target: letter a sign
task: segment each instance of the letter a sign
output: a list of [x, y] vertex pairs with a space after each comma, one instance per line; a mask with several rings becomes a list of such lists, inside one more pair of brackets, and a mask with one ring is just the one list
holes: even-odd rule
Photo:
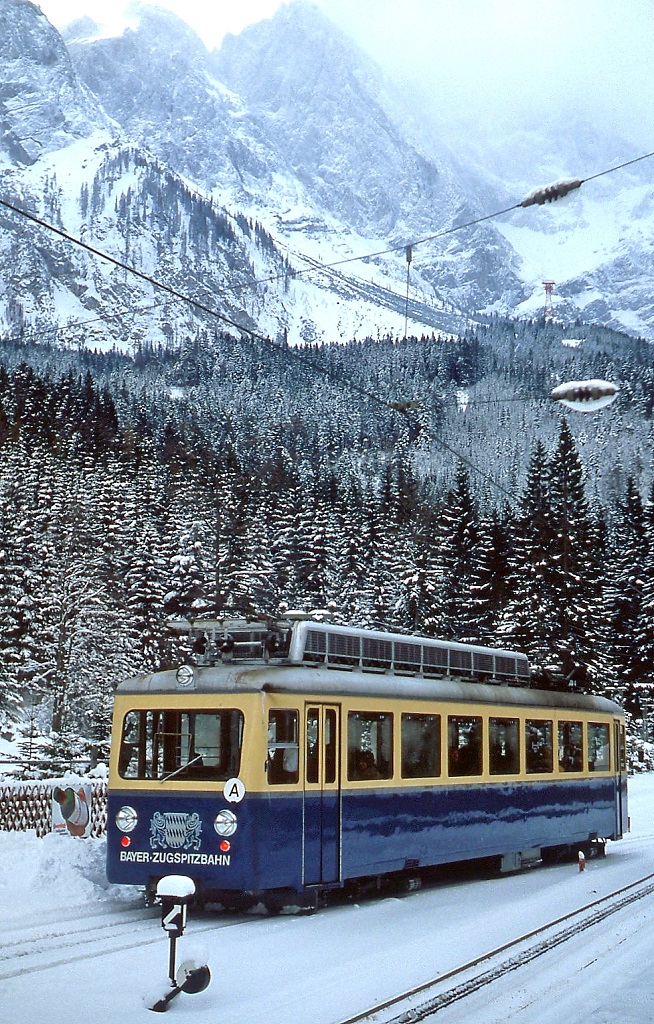
[[241, 802], [245, 795], [246, 790], [242, 781], [237, 778], [230, 778], [225, 784], [223, 794], [226, 800], [231, 803], [237, 803]]

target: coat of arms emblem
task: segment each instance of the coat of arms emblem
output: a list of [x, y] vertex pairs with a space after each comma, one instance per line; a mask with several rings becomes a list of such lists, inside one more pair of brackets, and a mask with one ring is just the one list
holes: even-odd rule
[[152, 849], [160, 848], [164, 849], [168, 848], [188, 850], [199, 850], [201, 842], [202, 824], [199, 813], [163, 812], [156, 811], [151, 819], [150, 828], [150, 845]]

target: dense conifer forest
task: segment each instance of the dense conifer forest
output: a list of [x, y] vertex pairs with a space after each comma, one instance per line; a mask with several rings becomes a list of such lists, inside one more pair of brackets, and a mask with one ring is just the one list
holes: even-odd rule
[[[651, 447], [654, 394], [654, 352], [649, 344], [600, 328], [578, 326], [574, 338], [553, 322], [510, 323], [495, 318], [456, 337], [386, 338], [296, 349], [202, 331], [178, 348], [103, 353], [7, 338], [0, 349], [0, 702], [5, 731], [19, 718], [24, 750], [64, 759], [94, 747], [106, 753], [113, 683], [134, 672], [173, 664], [185, 655], [166, 620], [221, 612], [277, 612], [281, 606], [309, 609], [335, 603], [339, 621], [523, 649], [544, 679], [618, 697], [637, 718], [654, 684], [654, 518]], [[587, 415], [567, 411], [548, 398], [553, 385], [593, 376], [618, 383], [619, 399], [611, 408]]]

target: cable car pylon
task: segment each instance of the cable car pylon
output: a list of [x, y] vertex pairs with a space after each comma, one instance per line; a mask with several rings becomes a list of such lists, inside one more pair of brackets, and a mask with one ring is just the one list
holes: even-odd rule
[[407, 263], [406, 293], [405, 308], [405, 316], [404, 337], [405, 341], [407, 337], [408, 319], [409, 286], [410, 280], [410, 267], [412, 260], [412, 245], [408, 244], [405, 248], [406, 259]]

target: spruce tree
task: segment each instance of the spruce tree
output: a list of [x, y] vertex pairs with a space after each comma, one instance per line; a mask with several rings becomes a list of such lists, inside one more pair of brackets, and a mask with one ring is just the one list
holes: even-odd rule
[[618, 689], [625, 694], [627, 708], [633, 713], [639, 713], [637, 691], [643, 668], [640, 650], [640, 632], [644, 622], [643, 605], [643, 594], [646, 583], [649, 543], [646, 513], [642, 499], [633, 479], [629, 477], [626, 483], [626, 492], [617, 510], [616, 521], [611, 540], [611, 554], [607, 562], [606, 604], [609, 623], [609, 649]]
[[642, 712], [642, 701], [650, 699], [654, 690], [654, 491], [644, 510], [644, 520], [645, 530], [642, 539], [642, 572], [639, 578], [640, 590], [639, 600], [640, 608], [634, 633], [635, 647], [635, 663], [633, 667], [633, 679], [628, 689], [628, 695], [636, 713]]
[[597, 520], [593, 518], [585, 493], [583, 468], [567, 420], [563, 417], [558, 442], [550, 464], [550, 497], [554, 531], [549, 569], [556, 603], [551, 646], [555, 663], [569, 682], [585, 684], [594, 678], [596, 688], [607, 684], [608, 676], [602, 655], [605, 649], [603, 626], [603, 561]]
[[511, 528], [507, 584], [507, 597], [499, 629], [499, 636], [507, 646], [527, 652], [534, 663], [541, 666], [549, 666], [551, 662], [551, 642], [555, 616], [555, 597], [551, 561], [555, 530], [549, 485], [549, 460], [543, 443], [537, 440], [529, 462], [525, 489]]
[[511, 523], [509, 511], [506, 507], [502, 512], [494, 508], [480, 523], [478, 550], [475, 577], [472, 582], [471, 605], [470, 612], [473, 631], [480, 642], [487, 644], [497, 643], [502, 612], [508, 600], [508, 581], [510, 557], [510, 537]]
[[473, 587], [475, 582], [479, 555], [480, 525], [477, 508], [471, 492], [468, 470], [461, 465], [457, 472], [454, 486], [447, 495], [439, 511], [438, 526], [438, 544], [439, 586], [431, 613], [426, 623], [427, 630], [443, 637], [459, 640], [471, 639], [475, 629], [473, 610]]

